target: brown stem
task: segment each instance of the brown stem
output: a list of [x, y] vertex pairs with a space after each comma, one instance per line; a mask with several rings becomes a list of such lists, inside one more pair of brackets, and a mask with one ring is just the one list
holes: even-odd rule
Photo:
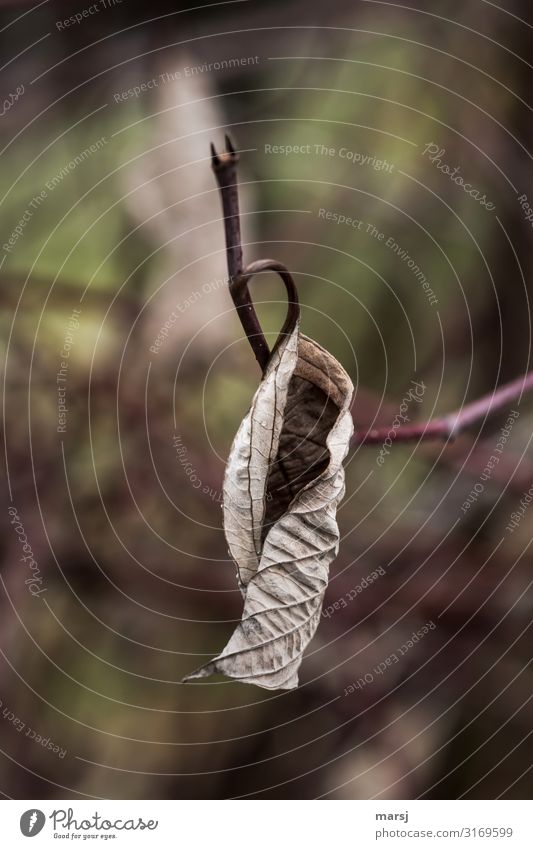
[[293, 279], [287, 268], [277, 261], [268, 259], [256, 261], [243, 268], [243, 259], [237, 177], [237, 166], [239, 158], [228, 135], [225, 135], [226, 150], [219, 155], [211, 144], [212, 166], [220, 192], [224, 217], [227, 261], [229, 278], [229, 290], [245, 333], [263, 373], [271, 356], [271, 352], [260, 325], [248, 288], [248, 282], [255, 274], [267, 271], [273, 271], [281, 277], [285, 285], [288, 298], [288, 309], [286, 319], [274, 347], [278, 345], [283, 336], [291, 332], [299, 318], [299, 303], [297, 290]]
[[226, 134], [226, 151], [219, 155], [211, 144], [212, 166], [220, 192], [224, 218], [227, 263], [230, 282], [230, 291], [242, 326], [263, 373], [270, 357], [270, 351], [258, 319], [247, 285], [239, 286], [237, 283], [243, 272], [242, 248], [237, 179], [237, 164], [240, 158]]
[[237, 177], [237, 165], [239, 161], [239, 155], [235, 150], [228, 136], [225, 135], [226, 149], [222, 154], [217, 154], [215, 147], [211, 143], [211, 155], [212, 167], [219, 187], [224, 217], [228, 271], [230, 279], [236, 278], [242, 271], [243, 267]]
[[[509, 383], [452, 413], [435, 419], [428, 422], [400, 427], [394, 430], [394, 442], [400, 442], [438, 440], [454, 440], [463, 430], [485, 418], [515, 400], [519, 402], [523, 394], [533, 390], [533, 371]], [[390, 435], [390, 426], [370, 430], [365, 433], [361, 431], [355, 433], [352, 441], [353, 445], [383, 443]]]

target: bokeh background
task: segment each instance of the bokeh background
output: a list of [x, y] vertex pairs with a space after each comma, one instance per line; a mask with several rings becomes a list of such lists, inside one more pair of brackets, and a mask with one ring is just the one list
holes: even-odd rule
[[[380, 446], [359, 446], [347, 460], [347, 493], [339, 514], [341, 539], [320, 627], [306, 654], [297, 691], [269, 692], [220, 679], [184, 685], [181, 677], [222, 650], [243, 605], [222, 532], [221, 492], [225, 458], [260, 377], [228, 296], [221, 211], [209, 159], [209, 141], [221, 148], [227, 131], [241, 151], [241, 199], [246, 260], [274, 257], [294, 271], [303, 307], [303, 330], [337, 355], [357, 385], [352, 414], [357, 428], [391, 424], [414, 381], [425, 386], [421, 399], [407, 404], [411, 423], [448, 412], [530, 369], [533, 235], [525, 204], [533, 203], [531, 6], [524, 0], [392, 4], [381, 0], [195, 3], [190, 10], [165, 0], [85, 2], [1, 2], [0, 277], [3, 378], [3, 457], [0, 637], [0, 792], [12, 798], [528, 798], [533, 790], [533, 727], [531, 495], [533, 403], [526, 397], [450, 443], [395, 444], [379, 463]], [[274, 277], [252, 284], [261, 319], [272, 341], [284, 317], [284, 295]], [[472, 197], [429, 157], [428, 145], [480, 195]], [[14, 508], [35, 562], [32, 574], [13, 521]], [[428, 632], [401, 654], [400, 648], [425, 625]], [[498, 465], [486, 472], [505, 429]], [[435, 295], [431, 304], [415, 265]], [[362, 223], [345, 225], [327, 211]], [[60, 421], [58, 386], [67, 410]]]

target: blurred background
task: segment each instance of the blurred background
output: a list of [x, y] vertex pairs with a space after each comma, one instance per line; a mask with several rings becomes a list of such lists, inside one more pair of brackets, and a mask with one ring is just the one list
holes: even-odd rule
[[[347, 495], [339, 511], [341, 542], [318, 631], [305, 656], [297, 691], [271, 692], [219, 679], [184, 685], [180, 678], [222, 650], [243, 608], [222, 531], [221, 492], [225, 458], [261, 376], [227, 294], [222, 215], [209, 160], [209, 141], [221, 149], [227, 131], [241, 152], [241, 202], [246, 261], [272, 256], [292, 269], [300, 289], [303, 332], [333, 351], [356, 385], [353, 414], [357, 429], [391, 425], [404, 402], [411, 424], [448, 412], [530, 369], [533, 188], [531, 6], [524, 0], [394, 4], [375, 0], [197, 3], [189, 10], [167, 1], [1, 2], [0, 281], [3, 375], [3, 525], [0, 570], [0, 791], [12, 798], [528, 798], [533, 791], [531, 737], [533, 726], [531, 495], [533, 403], [525, 397], [451, 443], [399, 444], [357, 447], [347, 459]], [[261, 319], [272, 342], [284, 318], [284, 294], [274, 276], [252, 283]]]

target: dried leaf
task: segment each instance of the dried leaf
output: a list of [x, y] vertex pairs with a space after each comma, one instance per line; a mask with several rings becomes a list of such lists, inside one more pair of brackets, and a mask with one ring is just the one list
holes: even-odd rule
[[245, 599], [241, 621], [221, 654], [184, 680], [199, 678], [216, 673], [271, 689], [290, 689], [297, 686], [302, 654], [315, 632], [319, 621], [331, 562], [338, 551], [339, 534], [335, 511], [344, 493], [343, 463], [354, 428], [349, 410], [353, 392], [351, 380], [335, 358], [314, 341], [300, 335], [298, 325], [284, 338], [274, 352], [248, 414], [244, 418], [233, 443], [224, 479], [224, 526], [229, 549], [237, 564], [239, 585]]

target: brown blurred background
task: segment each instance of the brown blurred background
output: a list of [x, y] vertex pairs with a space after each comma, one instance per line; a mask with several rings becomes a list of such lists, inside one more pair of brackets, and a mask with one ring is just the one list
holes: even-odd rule
[[[341, 548], [333, 565], [323, 621], [302, 665], [299, 690], [275, 693], [220, 680], [185, 686], [180, 678], [222, 649], [242, 609], [221, 526], [221, 491], [225, 456], [260, 378], [227, 293], [222, 221], [208, 150], [229, 131], [239, 149], [245, 254], [248, 260], [271, 256], [291, 267], [299, 286], [305, 332], [333, 351], [357, 384], [353, 412], [357, 427], [391, 424], [414, 380], [425, 384], [422, 401], [408, 403], [413, 423], [449, 411], [530, 369], [532, 234], [525, 204], [533, 203], [531, 7], [524, 0], [448, 2], [302, 2], [194, 4], [192, 12], [168, 2], [64, 3], [1, 3], [1, 338], [5, 364], [0, 642], [0, 791], [13, 798], [318, 798], [525, 798], [533, 792], [531, 737], [533, 722], [531, 517], [523, 500], [533, 483], [532, 403], [526, 398], [450, 444], [396, 445], [379, 465], [379, 447], [358, 447], [347, 462], [347, 496], [340, 510]], [[283, 319], [284, 297], [275, 278], [253, 283], [260, 314], [272, 340]], [[454, 168], [479, 195], [475, 198], [451, 178]], [[402, 652], [412, 635], [430, 623], [435, 626]], [[485, 469], [503, 436], [507, 432], [490, 475]], [[361, 226], [341, 223], [327, 212], [357, 220]], [[431, 304], [421, 274], [436, 298]], [[510, 410], [519, 414], [505, 431]]]

